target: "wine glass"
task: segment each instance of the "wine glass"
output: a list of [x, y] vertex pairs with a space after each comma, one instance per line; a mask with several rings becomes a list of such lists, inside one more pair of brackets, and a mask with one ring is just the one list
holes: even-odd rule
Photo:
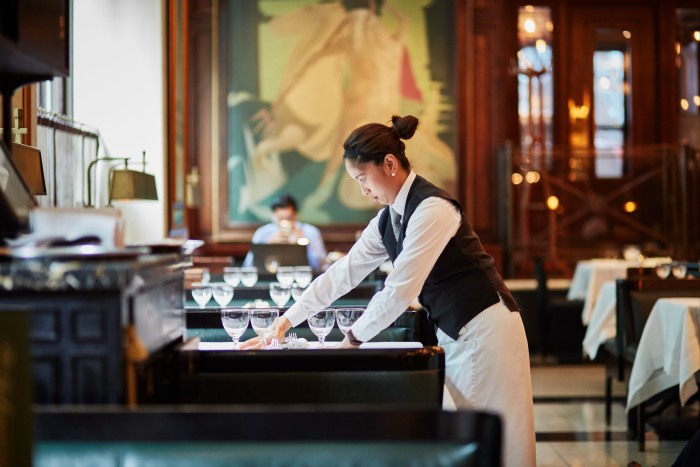
[[225, 283], [212, 283], [211, 285], [212, 293], [213, 297], [220, 307], [225, 307], [229, 304], [232, 299], [234, 295], [234, 289], [232, 286]]
[[275, 302], [278, 307], [282, 307], [288, 302], [291, 295], [291, 289], [289, 285], [282, 284], [278, 282], [273, 282], [269, 284], [270, 295], [271, 299]]
[[291, 286], [294, 281], [294, 267], [286, 266], [281, 266], [277, 268], [276, 276], [278, 281], [282, 284], [287, 286]]
[[265, 257], [264, 266], [267, 271], [271, 274], [275, 274], [277, 271], [279, 267], [279, 260], [277, 256], [273, 255], [269, 255]]
[[240, 270], [241, 275], [240, 279], [242, 284], [246, 287], [253, 287], [256, 283], [258, 279], [258, 272], [257, 267], [241, 267]]
[[336, 312], [337, 323], [339, 328], [344, 335], [347, 335], [347, 333], [355, 322], [364, 312], [364, 308], [338, 308]]
[[208, 268], [201, 268], [202, 273], [200, 282], [203, 284], [207, 284], [210, 282], [211, 276], [210, 272]]
[[672, 264], [671, 269], [672, 275], [677, 279], [684, 279], [687, 273], [687, 264], [684, 262], [676, 262]]
[[310, 311], [308, 315], [308, 323], [311, 330], [317, 337], [319, 341], [319, 348], [323, 348], [326, 336], [330, 333], [335, 323], [335, 316], [336, 310], [333, 308], [326, 308], [319, 311]]
[[664, 263], [662, 264], [658, 264], [655, 269], [655, 271], [658, 277], [662, 279], [666, 279], [670, 276], [671, 272], [671, 264], [669, 263]]
[[272, 308], [254, 308], [250, 310], [250, 321], [253, 329], [259, 337], [260, 336], [263, 348], [267, 346], [267, 338], [272, 329], [275, 322], [279, 315], [279, 310]]
[[206, 305], [212, 297], [212, 292], [211, 288], [208, 284], [197, 282], [192, 284], [192, 288], [191, 292], [194, 299], [198, 304], [200, 309], [204, 309]]
[[245, 308], [222, 308], [221, 313], [221, 320], [224, 328], [228, 335], [232, 338], [235, 350], [239, 347], [239, 339], [248, 327], [249, 319], [249, 310]]
[[293, 276], [294, 274], [294, 280], [300, 287], [304, 288], [308, 286], [313, 278], [312, 270], [310, 266], [298, 266], [294, 268]]
[[233, 287], [237, 287], [239, 285], [241, 272], [239, 267], [225, 267], [223, 270], [223, 278], [226, 283]]
[[306, 287], [303, 287], [298, 284], [293, 284], [291, 288], [291, 295], [295, 302], [299, 300], [306, 289]]

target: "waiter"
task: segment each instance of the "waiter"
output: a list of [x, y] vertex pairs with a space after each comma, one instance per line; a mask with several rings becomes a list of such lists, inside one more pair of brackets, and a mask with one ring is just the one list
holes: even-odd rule
[[[347, 172], [359, 184], [364, 195], [385, 206], [369, 224], [351, 250], [312, 283], [299, 300], [280, 318], [275, 332], [281, 340], [288, 329], [305, 321], [308, 311], [323, 309], [355, 287], [372, 271], [389, 257], [395, 266], [386, 279], [384, 289], [373, 297], [362, 316], [350, 329], [340, 347], [353, 348], [371, 339], [401, 315], [416, 296], [437, 327], [438, 344], [446, 351], [446, 387], [458, 408], [486, 409], [500, 413], [504, 423], [504, 456], [505, 466], [535, 466], [535, 434], [528, 345], [518, 307], [495, 267], [493, 258], [485, 252], [477, 236], [464, 217], [460, 204], [448, 194], [413, 172], [406, 156], [404, 140], [410, 139], [418, 127], [418, 118], [393, 116], [391, 126], [373, 123], [356, 128], [344, 142], [344, 159]], [[242, 348], [259, 346], [258, 339], [243, 344]]]

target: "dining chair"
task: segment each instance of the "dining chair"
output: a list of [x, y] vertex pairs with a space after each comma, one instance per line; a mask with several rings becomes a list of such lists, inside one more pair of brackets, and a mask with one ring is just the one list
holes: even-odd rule
[[537, 287], [536, 294], [537, 309], [539, 317], [541, 336], [541, 347], [543, 356], [558, 356], [563, 359], [580, 361], [582, 353], [582, 344], [585, 333], [585, 329], [582, 323], [583, 300], [571, 300], [553, 297], [547, 285], [547, 275], [543, 257], [535, 257], [534, 268]]

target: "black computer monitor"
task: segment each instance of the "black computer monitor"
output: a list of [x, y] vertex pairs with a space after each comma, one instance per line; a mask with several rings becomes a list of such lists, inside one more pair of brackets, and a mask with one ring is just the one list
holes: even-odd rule
[[251, 245], [251, 252], [253, 256], [253, 265], [257, 267], [259, 271], [266, 271], [266, 263], [268, 263], [270, 258], [274, 257], [278, 266], [294, 266], [309, 265], [307, 253], [307, 245], [271, 243], [269, 244], [256, 243]]
[[5, 243], [3, 239], [12, 238], [29, 230], [29, 216], [32, 209], [36, 206], [36, 202], [19, 173], [11, 158], [8, 150], [4, 143], [0, 142], [0, 245]]

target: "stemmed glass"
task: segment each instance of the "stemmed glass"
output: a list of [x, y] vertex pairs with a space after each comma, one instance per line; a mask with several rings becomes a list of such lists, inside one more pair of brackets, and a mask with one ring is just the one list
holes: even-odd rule
[[229, 304], [232, 299], [234, 295], [234, 288], [226, 283], [212, 283], [211, 285], [212, 293], [213, 297], [220, 307], [225, 307]]
[[240, 278], [242, 284], [246, 287], [253, 287], [256, 283], [258, 279], [258, 271], [256, 267], [241, 267], [240, 270], [241, 277]]
[[241, 272], [239, 267], [225, 267], [223, 271], [223, 278], [226, 283], [233, 287], [237, 287], [239, 285]]
[[671, 271], [673, 276], [677, 279], [684, 279], [687, 273], [687, 264], [683, 262], [676, 262], [672, 264]]
[[308, 286], [311, 282], [313, 278], [312, 270], [310, 266], [298, 266], [294, 268], [293, 276], [294, 274], [294, 280], [300, 287], [304, 288]]
[[191, 291], [193, 299], [198, 303], [200, 309], [204, 309], [206, 305], [212, 297], [212, 292], [211, 288], [208, 284], [197, 282], [192, 284], [192, 289]]
[[336, 310], [332, 308], [326, 308], [319, 311], [310, 311], [308, 315], [308, 323], [311, 330], [317, 337], [319, 341], [319, 348], [323, 348], [326, 336], [330, 333], [335, 323], [335, 318]]
[[364, 312], [364, 308], [338, 308], [336, 312], [337, 323], [339, 328], [344, 335], [348, 335], [347, 334], [351, 327]]
[[277, 268], [276, 275], [277, 280], [283, 285], [290, 286], [294, 281], [294, 267], [285, 266], [281, 266]]
[[306, 287], [303, 287], [297, 284], [293, 284], [291, 288], [291, 295], [293, 299], [295, 302], [299, 300], [306, 289]]
[[204, 284], [208, 284], [210, 282], [211, 276], [210, 272], [208, 268], [201, 268], [202, 274], [200, 283]]
[[245, 308], [222, 308], [221, 313], [221, 320], [224, 328], [228, 335], [232, 338], [234, 345], [234, 349], [238, 349], [239, 345], [239, 340], [247, 328], [249, 321], [249, 310]]
[[278, 307], [282, 307], [289, 301], [291, 294], [290, 286], [282, 284], [278, 282], [273, 282], [269, 284], [270, 296], [275, 303]]
[[655, 269], [657, 276], [662, 279], [666, 279], [670, 276], [671, 272], [671, 264], [669, 263], [665, 263], [661, 264], [658, 264]]
[[267, 346], [267, 339], [279, 314], [279, 310], [272, 308], [255, 308], [250, 310], [250, 319], [253, 329], [261, 339], [263, 349]]

